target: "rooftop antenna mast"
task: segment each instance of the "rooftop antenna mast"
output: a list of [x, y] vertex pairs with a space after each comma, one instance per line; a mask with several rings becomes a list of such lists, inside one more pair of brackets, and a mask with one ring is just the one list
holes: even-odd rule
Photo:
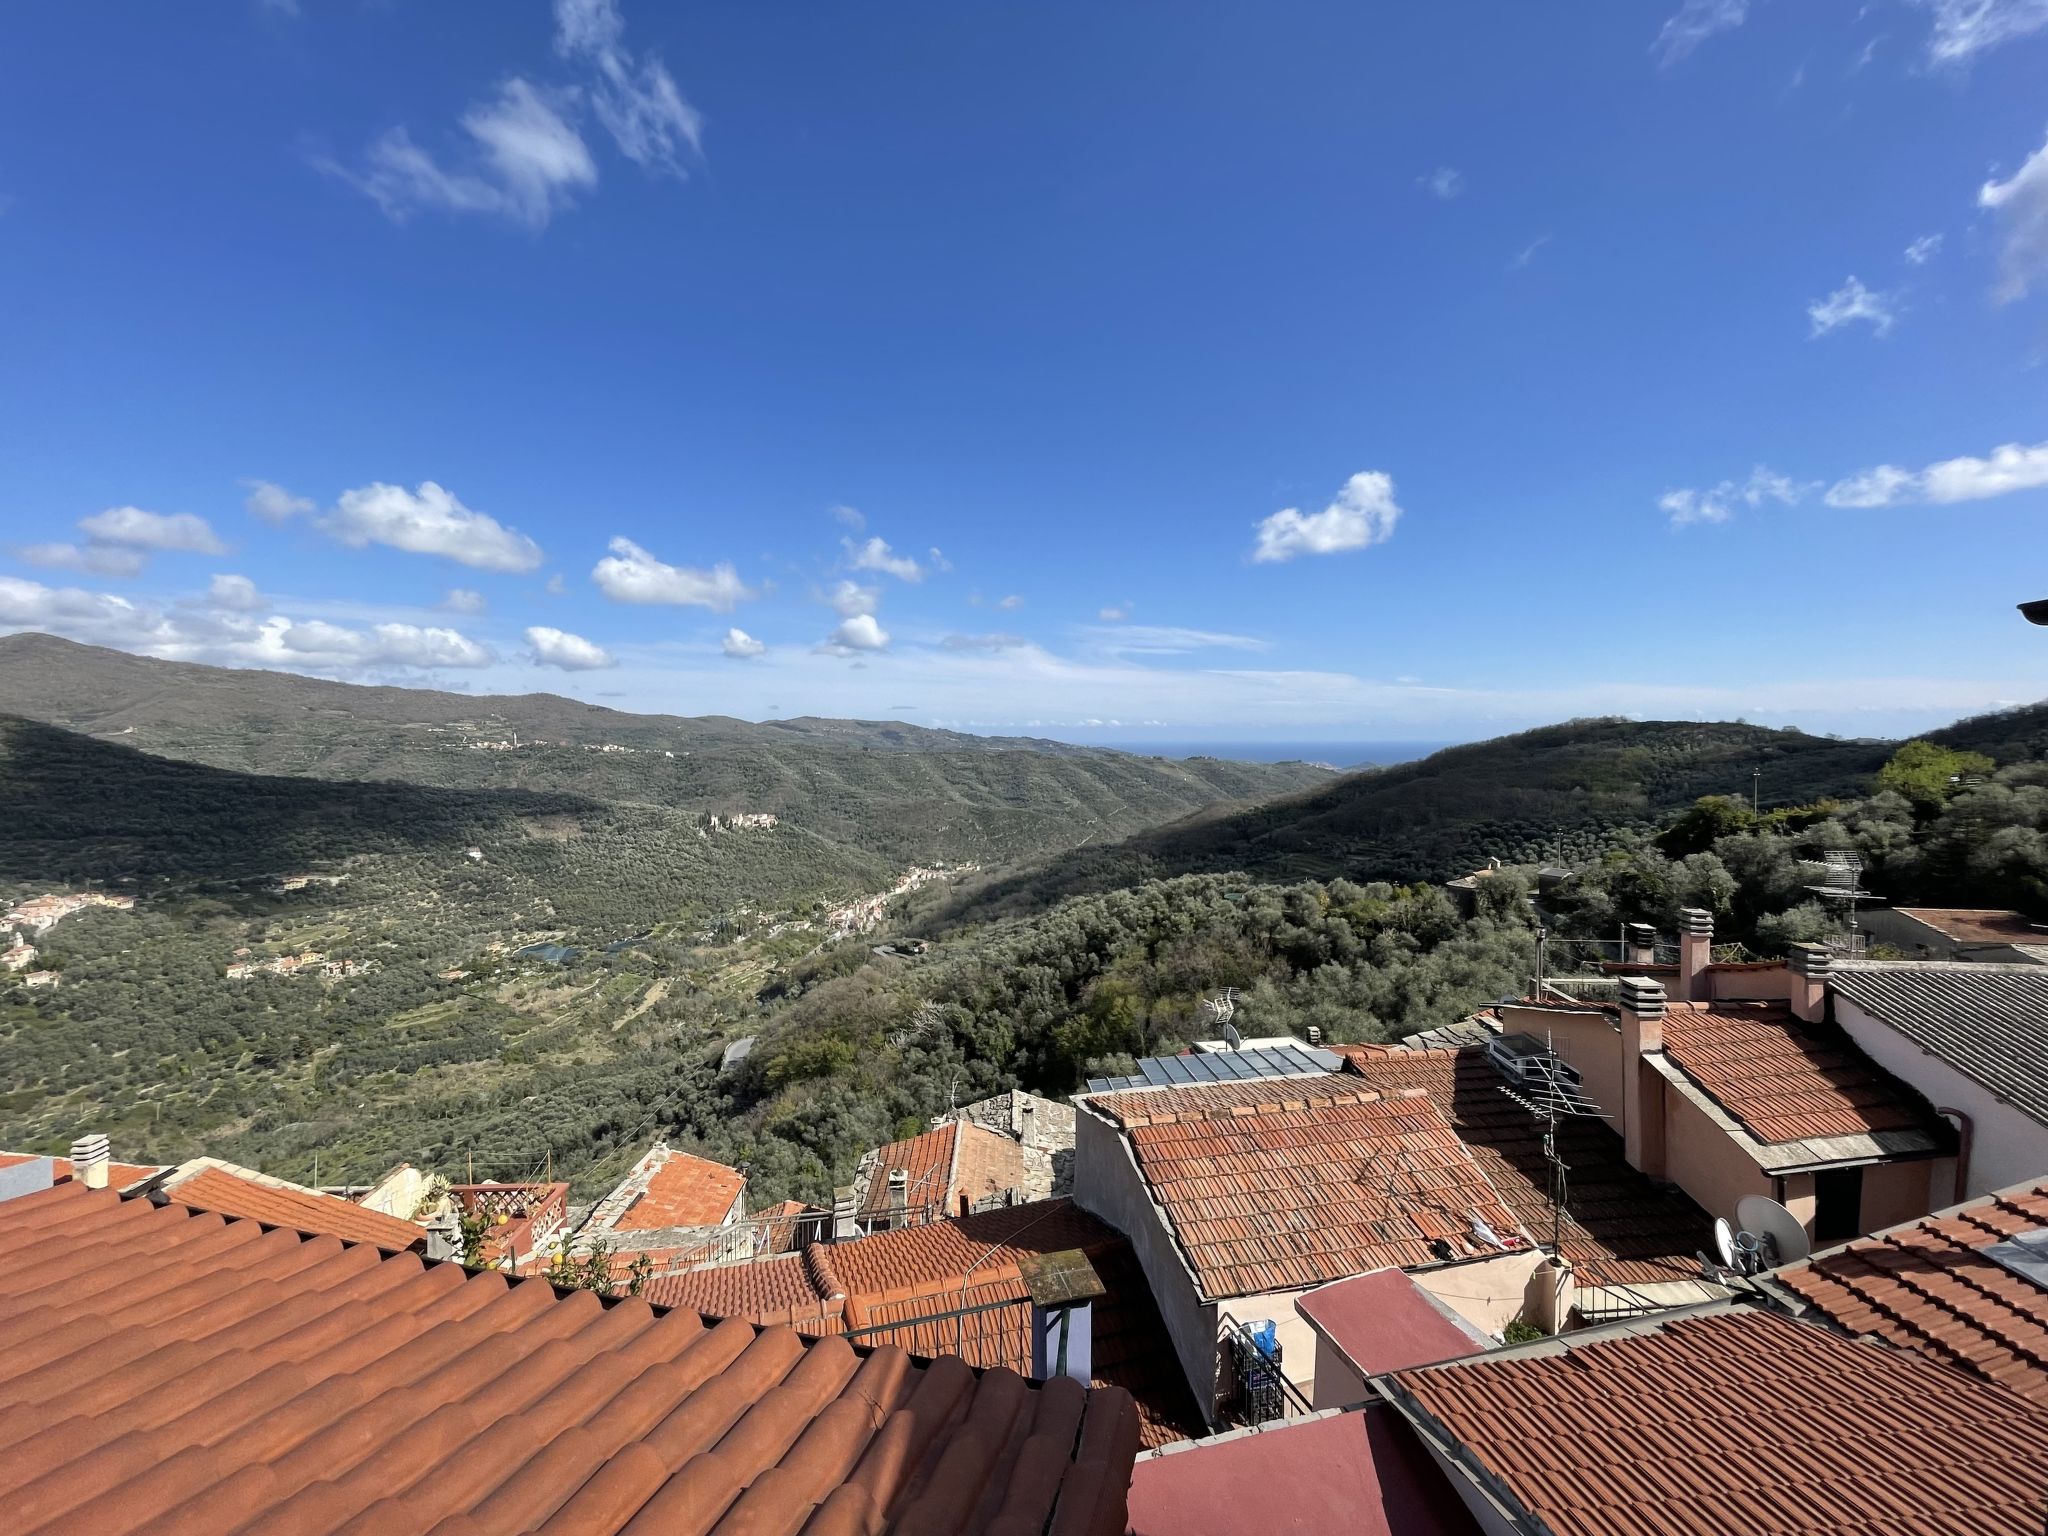
[[1825, 870], [1822, 883], [1806, 887], [1833, 910], [1839, 907], [1845, 937], [1838, 942], [1843, 953], [1854, 956], [1860, 944], [1855, 922], [1857, 902], [1873, 895], [1859, 886], [1864, 864], [1859, 854], [1849, 850], [1829, 850], [1822, 854], [1821, 863]]
[[1233, 1022], [1237, 989], [1228, 987], [1220, 997], [1202, 999], [1200, 1006], [1205, 1016], [1212, 1025], [1216, 1026], [1229, 1049], [1235, 1051], [1241, 1048], [1241, 1036]]
[[1569, 1167], [1559, 1151], [1557, 1130], [1561, 1120], [1576, 1118], [1606, 1119], [1599, 1106], [1564, 1076], [1564, 1068], [1555, 1053], [1551, 1036], [1546, 1032], [1544, 1055], [1525, 1058], [1521, 1085], [1503, 1085], [1500, 1091], [1535, 1117], [1543, 1129], [1542, 1154], [1551, 1171], [1552, 1220], [1549, 1247], [1553, 1258], [1560, 1248], [1562, 1219], [1569, 1200]]

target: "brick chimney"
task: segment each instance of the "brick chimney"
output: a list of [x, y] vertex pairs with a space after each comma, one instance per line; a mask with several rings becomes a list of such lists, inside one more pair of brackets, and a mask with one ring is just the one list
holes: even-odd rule
[[1621, 1018], [1623, 1090], [1623, 1130], [1627, 1162], [1650, 1178], [1663, 1178], [1665, 1157], [1664, 1080], [1647, 1058], [1664, 1052], [1663, 1023], [1667, 995], [1655, 979], [1625, 976], [1619, 980]]
[[109, 1181], [110, 1143], [107, 1136], [101, 1133], [91, 1133], [73, 1142], [70, 1149], [70, 1159], [75, 1180], [86, 1187], [93, 1189], [106, 1189]]
[[1793, 1013], [1804, 1022], [1819, 1023], [1826, 1015], [1828, 987], [1832, 964], [1832, 953], [1827, 946], [1818, 944], [1797, 944], [1791, 947], [1789, 958], [1792, 981], [1789, 1005]]
[[1656, 930], [1650, 923], [1635, 922], [1627, 925], [1627, 938], [1624, 958], [1628, 964], [1648, 966], [1656, 964]]
[[1710, 961], [1713, 935], [1713, 915], [1705, 909], [1683, 907], [1680, 911], [1679, 972], [1677, 995], [1681, 1000], [1706, 1001], [1709, 997], [1706, 969]]

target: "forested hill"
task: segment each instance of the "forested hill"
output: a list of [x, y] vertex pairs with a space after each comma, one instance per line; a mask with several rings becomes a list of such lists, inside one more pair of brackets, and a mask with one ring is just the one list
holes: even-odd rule
[[1887, 742], [1843, 741], [1737, 723], [1641, 722], [1610, 718], [1575, 721], [1445, 750], [1417, 762], [1342, 777], [1318, 788], [1243, 808], [1200, 813], [1109, 845], [1074, 850], [962, 891], [934, 921], [946, 922], [1035, 908], [1071, 895], [1193, 873], [1241, 872], [1261, 880], [1329, 879], [1439, 880], [1464, 873], [1494, 857], [1510, 862], [1572, 861], [1596, 852], [1625, 830], [1649, 830], [1703, 794], [1750, 795], [1753, 783], [1766, 807], [1860, 791], [1892, 750]]
[[[881, 722], [799, 720], [761, 725], [730, 719], [628, 714], [549, 695], [489, 697], [343, 684], [291, 675], [152, 660], [25, 633], [0, 640], [0, 709], [159, 755], [236, 771], [340, 781], [393, 781], [448, 788], [569, 793], [591, 801], [720, 815], [770, 813], [810, 833], [897, 862], [999, 862], [1121, 836], [1223, 801], [1251, 801], [1329, 780], [1329, 771], [1307, 765], [1161, 759], [1020, 738], [992, 739]], [[517, 750], [485, 750], [483, 744], [513, 741]]]

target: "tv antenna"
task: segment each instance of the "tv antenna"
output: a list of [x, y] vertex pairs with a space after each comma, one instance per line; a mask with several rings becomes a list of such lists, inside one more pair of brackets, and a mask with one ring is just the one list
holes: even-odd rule
[[1232, 1022], [1238, 993], [1236, 988], [1226, 988], [1220, 997], [1203, 999], [1200, 1005], [1204, 1015], [1210, 1023], [1216, 1027], [1230, 1050], [1238, 1051], [1242, 1044], [1241, 1035]]
[[1559, 1151], [1558, 1128], [1560, 1121], [1577, 1118], [1606, 1118], [1595, 1101], [1586, 1096], [1565, 1074], [1567, 1069], [1554, 1052], [1551, 1036], [1546, 1032], [1544, 1053], [1518, 1058], [1517, 1070], [1521, 1078], [1521, 1085], [1503, 1084], [1500, 1091], [1535, 1117], [1542, 1127], [1542, 1154], [1550, 1169], [1552, 1216], [1549, 1249], [1555, 1257], [1561, 1241], [1562, 1218], [1568, 1206], [1570, 1169]]
[[1848, 955], [1856, 953], [1858, 942], [1855, 920], [1857, 902], [1874, 894], [1859, 887], [1864, 866], [1860, 855], [1850, 850], [1828, 850], [1823, 853], [1820, 861], [1824, 871], [1821, 883], [1807, 886], [1833, 911], [1838, 909], [1847, 936], [1841, 946]]

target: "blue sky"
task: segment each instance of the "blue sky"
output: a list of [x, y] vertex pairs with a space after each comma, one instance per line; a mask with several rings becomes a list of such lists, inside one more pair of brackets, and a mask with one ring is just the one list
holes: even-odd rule
[[2047, 594], [2048, 0], [1670, 0], [1669, 5], [1034, 5], [222, 3], [12, 9], [0, 37], [0, 629], [39, 628], [158, 655], [480, 691], [553, 690], [637, 710], [850, 716], [1115, 740], [1454, 739], [1589, 713], [1724, 717], [1887, 735], [2048, 691], [2048, 642], [2011, 604]]

